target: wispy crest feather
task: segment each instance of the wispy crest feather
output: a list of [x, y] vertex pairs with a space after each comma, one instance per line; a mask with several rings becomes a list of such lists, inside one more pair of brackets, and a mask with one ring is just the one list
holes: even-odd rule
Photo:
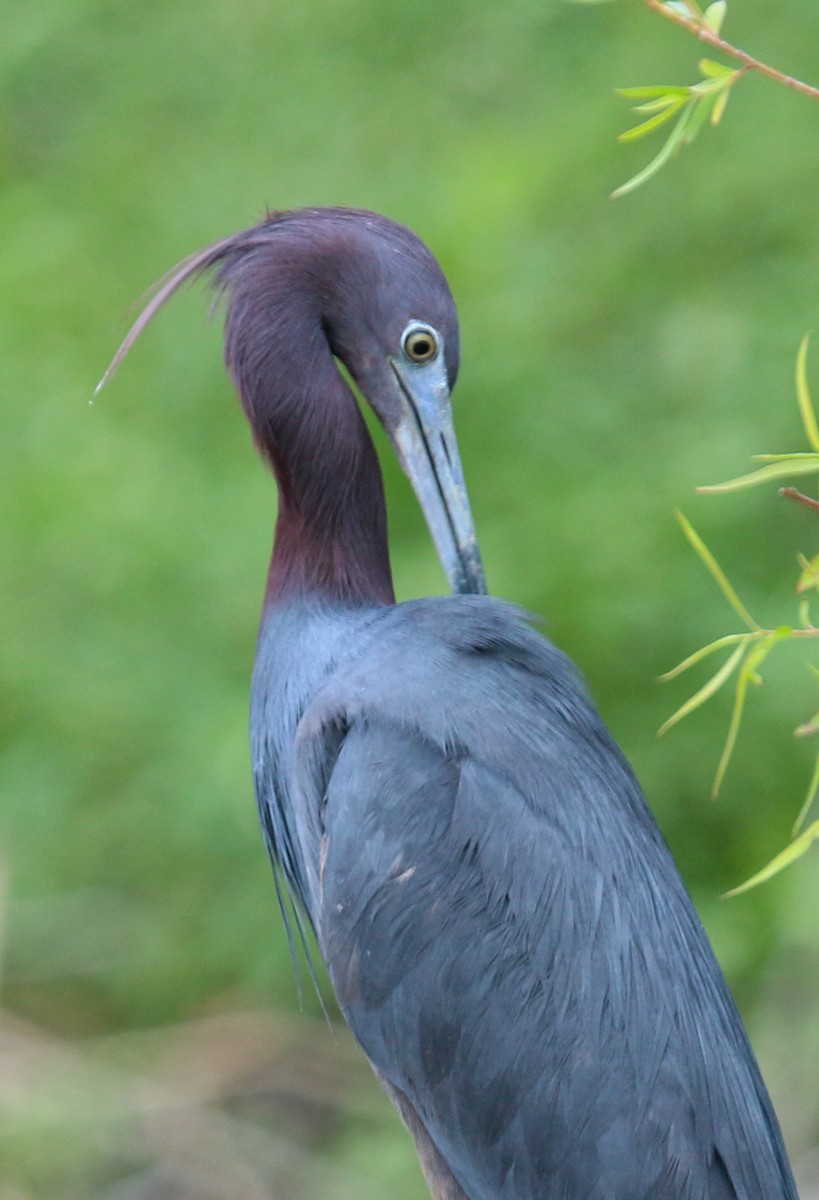
[[135, 321], [120, 345], [95, 390], [95, 396], [114, 375], [136, 341], [154, 317], [170, 298], [186, 283], [198, 277], [236, 250], [244, 250], [264, 242], [264, 236], [248, 237], [248, 232], [259, 234], [262, 227], [255, 230], [231, 235], [189, 255], [163, 275], [153, 286], [156, 290]]

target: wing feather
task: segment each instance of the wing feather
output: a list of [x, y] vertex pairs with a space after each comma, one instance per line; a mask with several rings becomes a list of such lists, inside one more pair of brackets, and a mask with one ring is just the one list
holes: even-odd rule
[[[427, 648], [423, 618], [388, 641], [389, 655], [330, 684], [305, 716], [304, 764], [328, 725], [345, 730], [320, 785], [324, 852], [319, 893], [310, 898], [312, 916], [344, 1016], [379, 1073], [405, 1096], [470, 1200], [796, 1200], [773, 1112], [735, 1007], [671, 857], [627, 765], [561, 655], [498, 605], [490, 623], [484, 607], [475, 628], [466, 621]], [[387, 686], [392, 672], [406, 684], [399, 697]]]

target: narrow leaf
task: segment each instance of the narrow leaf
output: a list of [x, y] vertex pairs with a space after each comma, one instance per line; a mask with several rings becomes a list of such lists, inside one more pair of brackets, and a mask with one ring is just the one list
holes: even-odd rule
[[735, 746], [741, 722], [748, 685], [750, 677], [744, 669], [738, 677], [733, 708], [727, 736], [718, 766], [711, 793], [713, 799], [717, 798]]
[[813, 627], [813, 623], [810, 611], [810, 598], [806, 596], [802, 600], [799, 605], [799, 619], [800, 627], [804, 629], [809, 629]]
[[686, 101], [682, 99], [675, 99], [674, 104], [637, 125], [625, 131], [618, 136], [618, 141], [626, 141], [635, 140], [648, 134], [672, 118], [679, 109]]
[[797, 357], [796, 374], [796, 383], [798, 403], [806, 435], [809, 443], [815, 451], [819, 451], [819, 430], [809, 391], [806, 366], [809, 341], [809, 336], [805, 335], [800, 345]]
[[760, 632], [761, 628], [748, 611], [740, 599], [712, 554], [681, 511], [677, 511], [677, 517], [685, 535], [691, 545], [716, 582], [726, 599], [742, 622], [755, 632]]
[[811, 462], [819, 466], [819, 454], [813, 451], [805, 451], [801, 452], [778, 454], [757, 454], [752, 456], [753, 461], [768, 462], [783, 462], [796, 461]]
[[649, 99], [654, 97], [677, 96], [687, 97], [690, 93], [690, 87], [683, 85], [649, 85], [643, 86], [615, 89], [616, 94], [627, 99]]
[[791, 631], [783, 628], [771, 634], [750, 650], [737, 680], [734, 705], [728, 732], [712, 789], [712, 797], [717, 798], [734, 750], [743, 714], [748, 685], [752, 682], [761, 682], [756, 672], [757, 668], [777, 642], [788, 636]]
[[664, 7], [670, 11], [678, 14], [687, 19], [692, 19], [699, 22], [704, 18], [699, 9], [698, 5], [691, 0], [666, 0]]
[[740, 662], [745, 652], [745, 644], [740, 644], [713, 677], [665, 721], [658, 731], [658, 735], [662, 735], [670, 728], [710, 699], [729, 678]]
[[691, 93], [701, 96], [706, 95], [713, 96], [723, 91], [727, 85], [724, 79], [706, 78], [691, 86]]
[[819, 820], [813, 823], [797, 838], [757, 873], [737, 887], [725, 893], [725, 897], [732, 897], [740, 894], [768, 880], [803, 856], [810, 848], [813, 842], [819, 838]]
[[677, 95], [665, 95], [657, 99], [649, 101], [643, 104], [633, 106], [633, 111], [637, 113], [648, 114], [659, 111], [670, 106], [678, 106], [681, 98]]
[[793, 460], [786, 462], [772, 463], [755, 471], [720, 484], [696, 487], [698, 493], [714, 493], [734, 491], [768, 482], [793, 476], [813, 474], [819, 471], [819, 454], [804, 457], [801, 462]]
[[814, 589], [819, 589], [819, 554], [809, 561], [804, 556], [800, 555], [799, 559], [802, 570], [796, 588], [797, 595], [801, 595], [808, 591]]
[[693, 110], [685, 132], [684, 143], [689, 144], [695, 139], [705, 124], [713, 108], [714, 97], [710, 95], [704, 95], [692, 106]]
[[735, 68], [707, 58], [702, 58], [698, 64], [700, 72], [705, 76], [712, 79], [725, 79], [738, 73], [737, 69]]
[[794, 824], [791, 836], [795, 838], [800, 832], [815, 799], [819, 785], [819, 754], [817, 754], [811, 779], [806, 797], [798, 816]]
[[727, 10], [727, 0], [714, 0], [705, 10], [703, 15], [706, 25], [715, 35], [719, 36]]
[[618, 198], [633, 191], [654, 176], [670, 159], [683, 141], [691, 111], [691, 107], [687, 106], [682, 112], [676, 126], [659, 152], [651, 162], [641, 171], [611, 193], [611, 199]]
[[712, 109], [710, 119], [712, 126], [717, 126], [721, 121], [731, 94], [731, 89], [727, 87], [717, 98]]
[[734, 645], [738, 642], [746, 642], [755, 635], [747, 633], [726, 635], [697, 650], [670, 670], [659, 677], [661, 681], [668, 681], [678, 676], [695, 664], [709, 656], [713, 653], [729, 645]]

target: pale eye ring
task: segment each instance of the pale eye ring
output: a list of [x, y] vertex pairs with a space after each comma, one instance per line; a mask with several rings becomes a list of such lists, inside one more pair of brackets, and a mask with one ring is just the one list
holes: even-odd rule
[[439, 352], [439, 342], [438, 335], [430, 326], [418, 323], [413, 325], [407, 329], [403, 336], [402, 345], [406, 357], [412, 362], [418, 364], [424, 364], [433, 360]]

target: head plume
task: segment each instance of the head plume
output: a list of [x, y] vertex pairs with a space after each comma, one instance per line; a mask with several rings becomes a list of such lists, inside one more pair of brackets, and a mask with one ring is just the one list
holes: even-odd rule
[[[219, 294], [233, 290], [240, 277], [232, 268], [242, 269], [258, 256], [277, 247], [283, 252], [271, 266], [288, 274], [288, 288], [294, 284], [294, 267], [305, 285], [312, 287], [328, 337], [339, 335], [330, 348], [346, 361], [343, 344], [345, 319], [353, 309], [370, 318], [369, 332], [375, 339], [389, 327], [401, 328], [409, 315], [433, 318], [446, 333], [446, 358], [451, 387], [458, 370], [458, 330], [454, 304], [444, 276], [431, 252], [409, 229], [380, 215], [363, 210], [328, 208], [272, 212], [258, 225], [218, 241], [182, 260], [155, 284], [152, 295], [120, 345], [97, 388], [97, 392], [111, 379], [135, 342], [159, 310], [185, 284], [217, 268], [215, 286]], [[386, 316], [394, 318], [392, 322], [380, 320]]]
[[[164, 274], [150, 289], [153, 293], [126, 335], [116, 352], [95, 390], [96, 395], [110, 381], [138, 338], [153, 318], [172, 296], [185, 284], [200, 277], [213, 267], [232, 257], [240, 250], [264, 244], [263, 225], [222, 239], [199, 251], [192, 253]], [[276, 220], [276, 214], [270, 214], [265, 224]]]

